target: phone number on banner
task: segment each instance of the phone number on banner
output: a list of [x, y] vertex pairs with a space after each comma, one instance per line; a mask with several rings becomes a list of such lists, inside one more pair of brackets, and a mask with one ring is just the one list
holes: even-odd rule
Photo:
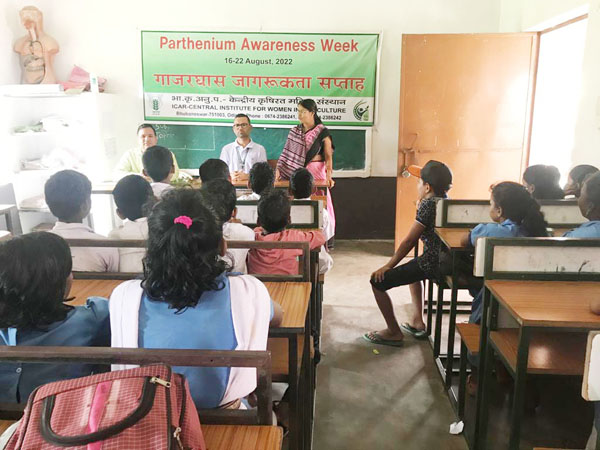
[[[295, 96], [226, 95], [171, 94], [163, 93], [145, 93], [145, 113], [146, 119], [183, 121], [198, 120], [230, 122], [238, 114], [243, 113], [248, 115], [254, 122], [271, 123], [298, 123], [297, 105], [304, 98]], [[314, 99], [318, 106], [320, 118], [325, 122], [334, 124], [369, 125], [372, 121], [374, 99], [370, 97], [322, 97]]]

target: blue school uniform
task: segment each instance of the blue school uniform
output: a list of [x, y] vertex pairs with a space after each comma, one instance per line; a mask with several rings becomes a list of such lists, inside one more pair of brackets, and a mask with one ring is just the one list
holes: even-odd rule
[[[86, 306], [78, 306], [69, 311], [66, 318], [62, 321], [56, 322], [42, 329], [24, 329], [8, 328], [0, 329], [0, 345], [21, 346], [103, 346], [110, 347], [111, 340], [108, 302], [105, 298], [92, 297], [87, 300]], [[26, 402], [31, 392], [38, 386], [51, 382], [86, 376], [98, 370], [95, 365], [76, 364], [1, 363], [0, 368], [0, 402]]]
[[[477, 239], [484, 237], [509, 238], [514, 237], [523, 237], [527, 235], [522, 229], [522, 227], [509, 219], [507, 219], [501, 223], [489, 223], [477, 225], [470, 233], [470, 241], [473, 246], [475, 246]], [[473, 300], [471, 315], [469, 319], [469, 323], [480, 323], [482, 314], [483, 301], [483, 290], [482, 288]]]
[[[238, 345], [233, 322], [229, 278], [224, 273], [215, 280], [222, 289], [204, 292], [196, 306], [187, 308], [178, 313], [165, 302], [152, 300], [146, 294], [142, 296], [139, 313], [138, 344], [140, 348], [161, 348], [223, 350], [235, 350]], [[229, 381], [230, 367], [174, 367], [175, 371], [184, 375], [187, 379], [194, 402], [198, 408], [216, 408], [223, 398]], [[271, 302], [271, 319], [273, 315], [273, 307]]]
[[578, 227], [565, 233], [563, 237], [575, 238], [579, 238], [600, 239], [600, 221], [590, 221], [585, 223], [584, 223]]
[[473, 246], [475, 246], [477, 239], [483, 237], [489, 237], [504, 238], [524, 236], [519, 225], [509, 219], [507, 219], [501, 223], [486, 223], [477, 225], [470, 233], [470, 241]]

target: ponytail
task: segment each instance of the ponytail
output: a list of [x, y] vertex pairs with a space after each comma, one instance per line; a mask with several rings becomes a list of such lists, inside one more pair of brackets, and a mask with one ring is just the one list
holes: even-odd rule
[[188, 307], [195, 307], [204, 292], [223, 289], [223, 284], [218, 277], [229, 268], [224, 261], [219, 258], [219, 250], [222, 237], [222, 227], [214, 214], [205, 204], [202, 194], [197, 190], [178, 189], [167, 193], [154, 207], [148, 218], [149, 233], [147, 254], [144, 260], [144, 277], [142, 284], [146, 294], [153, 300], [167, 303], [178, 312]]
[[531, 198], [529, 206], [526, 210], [525, 214], [521, 223], [521, 226], [529, 237], [544, 237], [548, 236], [547, 228], [547, 224], [541, 211], [540, 204], [535, 199]]
[[502, 210], [502, 215], [506, 218], [511, 220], [523, 228], [524, 234], [530, 237], [543, 237], [547, 236], [547, 224], [541, 211], [539, 203], [531, 196], [524, 186], [513, 182], [503, 182], [497, 184], [492, 187], [492, 196], [495, 202]]

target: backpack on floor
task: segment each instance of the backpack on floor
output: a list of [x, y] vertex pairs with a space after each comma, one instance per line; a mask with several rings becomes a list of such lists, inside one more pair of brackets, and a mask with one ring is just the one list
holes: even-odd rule
[[185, 378], [181, 375], [173, 373], [170, 367], [163, 365], [151, 365], [132, 369], [104, 373], [81, 378], [50, 383], [39, 387], [30, 395], [25, 411], [17, 430], [10, 439], [6, 449], [55, 449], [68, 447], [84, 450], [141, 449], [206, 450], [198, 415]]

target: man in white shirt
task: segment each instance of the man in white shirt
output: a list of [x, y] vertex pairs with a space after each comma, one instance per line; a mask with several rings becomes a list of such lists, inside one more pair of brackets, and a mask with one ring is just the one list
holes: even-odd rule
[[239, 114], [234, 117], [233, 131], [236, 136], [236, 140], [222, 148], [220, 159], [227, 164], [233, 181], [243, 181], [248, 179], [248, 175], [253, 165], [258, 162], [267, 161], [266, 151], [263, 146], [253, 141], [250, 137], [252, 129], [250, 118], [245, 114]]
[[[201, 191], [208, 206], [212, 209], [223, 228], [223, 237], [226, 241], [231, 240], [254, 241], [256, 236], [252, 229], [240, 223], [235, 217], [237, 211], [235, 189], [231, 183], [227, 180], [220, 178], [203, 183]], [[223, 259], [231, 266], [233, 272], [247, 273], [246, 260], [249, 249], [227, 249], [226, 253]]]
[[156, 145], [147, 149], [144, 153], [142, 158], [143, 166], [143, 175], [152, 178], [151, 186], [155, 197], [160, 199], [162, 195], [173, 188], [170, 182], [174, 174], [174, 161], [171, 153], [167, 148]]
[[[134, 240], [146, 240], [148, 236], [148, 226], [146, 214], [155, 201], [152, 188], [144, 178], [138, 175], [128, 175], [119, 181], [113, 191], [114, 200], [117, 207], [117, 215], [123, 220], [123, 224], [109, 233], [109, 238], [123, 240], [129, 239]], [[143, 273], [143, 267], [142, 260], [146, 252], [145, 248], [119, 248], [119, 272], [126, 272]]]
[[[114, 175], [117, 180], [129, 174], [137, 174], [141, 175], [143, 169], [142, 156], [147, 149], [153, 146], [157, 145], [158, 139], [155, 129], [151, 124], [143, 123], [137, 128], [138, 146], [125, 152], [117, 164]], [[174, 166], [174, 174], [173, 178], [177, 179], [180, 175], [179, 168], [175, 157], [171, 152]]]
[[[97, 234], [90, 228], [82, 223], [84, 218], [89, 214], [91, 207], [91, 182], [85, 175], [73, 170], [64, 170], [56, 173], [48, 179], [45, 185], [45, 200], [52, 214], [59, 219], [51, 231], [66, 239], [107, 239], [104, 236]], [[73, 261], [73, 271], [116, 272], [119, 268], [119, 254], [116, 248], [75, 247], [71, 249]]]

